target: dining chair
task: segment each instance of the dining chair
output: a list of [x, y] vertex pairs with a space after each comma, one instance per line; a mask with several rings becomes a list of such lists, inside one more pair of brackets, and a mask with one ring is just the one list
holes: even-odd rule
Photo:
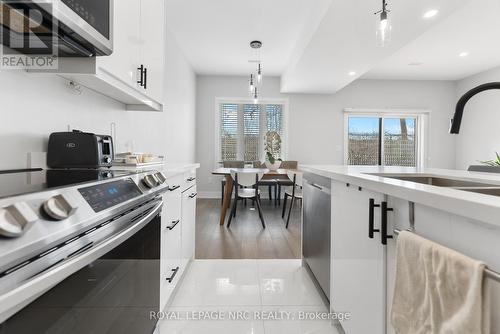
[[231, 211], [228, 218], [227, 227], [229, 228], [232, 220], [236, 213], [238, 200], [242, 200], [251, 199], [256, 203], [260, 220], [263, 228], [266, 228], [261, 206], [260, 199], [260, 192], [258, 188], [259, 182], [262, 178], [264, 174], [262, 173], [248, 172], [244, 172], [236, 173], [235, 171], [231, 171], [231, 176], [234, 182], [234, 188], [235, 196]]
[[[293, 181], [291, 179], [287, 178], [288, 179], [278, 179], [277, 182], [277, 202], [279, 206], [281, 198], [282, 187], [289, 187], [293, 185]], [[280, 167], [282, 169], [291, 169], [295, 170], [298, 169], [298, 161], [283, 161]]]
[[[275, 207], [277, 204], [276, 200], [277, 196], [277, 184], [278, 184], [276, 179], [269, 179], [268, 178], [261, 180], [259, 183], [260, 186], [267, 186], [268, 188], [269, 200], [272, 201], [272, 195], [274, 191], [275, 203]], [[254, 164], [254, 168], [267, 168], [265, 164], [259, 161], [255, 161]]]
[[288, 228], [290, 218], [293, 207], [296, 200], [303, 200], [302, 183], [303, 185], [302, 172], [294, 172], [290, 171], [286, 173], [291, 181], [292, 179], [292, 186], [285, 191], [283, 207], [282, 214], [282, 219], [285, 216], [287, 199], [289, 196], [291, 199], [291, 201], [286, 222], [286, 228]]
[[[244, 168], [245, 162], [243, 161], [223, 161], [222, 163], [222, 167], [225, 168]], [[224, 177], [221, 181], [221, 205], [223, 204], [224, 200], [225, 187], [226, 183], [226, 178]]]

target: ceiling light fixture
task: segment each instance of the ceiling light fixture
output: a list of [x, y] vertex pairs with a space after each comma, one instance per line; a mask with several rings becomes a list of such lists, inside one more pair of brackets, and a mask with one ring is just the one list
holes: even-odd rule
[[256, 86], [254, 89], [253, 103], [256, 104], [258, 103], [258, 89]]
[[262, 82], [262, 67], [260, 61], [258, 65], [257, 76], [257, 83], [260, 85]]
[[436, 9], [432, 9], [427, 11], [423, 14], [423, 18], [425, 19], [428, 19], [433, 17], [437, 15], [439, 11]]
[[254, 90], [255, 87], [253, 74], [250, 74], [249, 87], [249, 93], [252, 94], [253, 94]]
[[386, 0], [382, 0], [382, 8], [379, 12], [374, 13], [375, 15], [380, 14], [380, 19], [378, 23], [377, 21], [378, 26], [376, 32], [377, 41], [377, 45], [382, 47], [388, 45], [391, 39], [392, 25], [388, 13], [391, 11], [387, 9], [387, 4]]
[[465, 51], [463, 53], [462, 51], [459, 55], [459, 57], [465, 57], [469, 55], [469, 53]]

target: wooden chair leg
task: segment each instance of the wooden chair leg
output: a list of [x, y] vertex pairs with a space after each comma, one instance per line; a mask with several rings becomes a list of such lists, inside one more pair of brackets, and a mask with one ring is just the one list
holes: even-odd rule
[[261, 208], [260, 199], [257, 197], [256, 201], [259, 214], [259, 217], [261, 221], [262, 226], [265, 230], [266, 227], [262, 212]]
[[227, 227], [229, 228], [234, 214], [236, 210], [236, 206], [237, 200], [235, 197], [234, 201], [231, 211], [229, 215], [228, 221], [227, 223]]
[[291, 197], [291, 201], [289, 210], [286, 224], [286, 228], [288, 228], [289, 223], [292, 209], [294, 205], [295, 201], [295, 198], [293, 197]]
[[282, 218], [284, 218], [286, 210], [286, 206], [288, 195], [289, 194], [285, 193], [284, 198], [282, 213]]

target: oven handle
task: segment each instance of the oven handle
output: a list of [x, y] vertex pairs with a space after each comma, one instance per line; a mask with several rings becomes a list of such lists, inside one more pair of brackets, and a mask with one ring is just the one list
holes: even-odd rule
[[33, 300], [33, 296], [37, 297], [83, 267], [101, 257], [139, 231], [157, 215], [161, 212], [164, 203], [160, 201], [154, 206], [152, 211], [131, 226], [113, 236], [101, 243], [96, 245], [88, 250], [64, 261], [60, 264], [49, 270], [37, 276], [18, 287], [0, 296], [0, 323], [2, 323], [16, 312], [26, 305]]

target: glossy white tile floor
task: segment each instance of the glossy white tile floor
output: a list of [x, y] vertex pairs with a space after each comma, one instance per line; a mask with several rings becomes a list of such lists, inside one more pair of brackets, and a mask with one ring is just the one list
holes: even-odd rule
[[[300, 312], [328, 312], [308, 274], [302, 266], [300, 260], [197, 260], [192, 263], [166, 315], [177, 315], [180, 319], [163, 320], [159, 322], [159, 334], [206, 334], [210, 333], [267, 334], [279, 333], [300, 334], [310, 333], [333, 334], [338, 333], [328, 320], [299, 320]], [[235, 320], [228, 320], [229, 312], [241, 311], [247, 319]], [[211, 319], [203, 320], [185, 319], [189, 317], [198, 316], [201, 312], [211, 312]], [[256, 314], [282, 316], [282, 319], [255, 319]], [[216, 311], [225, 316], [224, 320], [213, 320]]]

